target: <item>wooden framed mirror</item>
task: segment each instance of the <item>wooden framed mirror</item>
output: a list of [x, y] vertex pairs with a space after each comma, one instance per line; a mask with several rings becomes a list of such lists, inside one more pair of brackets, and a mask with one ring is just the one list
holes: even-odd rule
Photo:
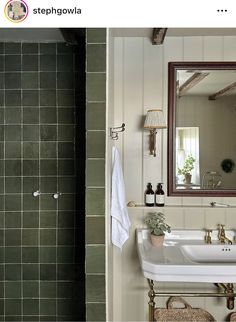
[[168, 87], [168, 195], [173, 196], [236, 196], [236, 83], [236, 62], [169, 62]]

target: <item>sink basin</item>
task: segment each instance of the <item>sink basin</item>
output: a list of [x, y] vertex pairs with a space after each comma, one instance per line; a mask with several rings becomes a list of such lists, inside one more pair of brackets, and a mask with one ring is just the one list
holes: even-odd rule
[[181, 246], [181, 250], [186, 257], [195, 262], [202, 263], [231, 263], [236, 262], [236, 245], [225, 245], [220, 244], [218, 245], [183, 245]]
[[[220, 244], [217, 237], [218, 231], [216, 230], [212, 232], [212, 244], [205, 244], [204, 240], [205, 234], [205, 230], [174, 230], [169, 234], [166, 235], [163, 246], [155, 247], [151, 244], [150, 237], [150, 233], [148, 229], [137, 229], [137, 247], [140, 263], [144, 276], [155, 281], [186, 282], [228, 283], [236, 283], [236, 245]], [[227, 230], [225, 235], [232, 240], [236, 232]]]

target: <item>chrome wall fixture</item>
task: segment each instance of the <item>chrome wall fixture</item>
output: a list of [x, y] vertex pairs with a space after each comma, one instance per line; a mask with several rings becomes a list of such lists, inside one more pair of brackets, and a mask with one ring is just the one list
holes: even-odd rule
[[[39, 197], [42, 193], [42, 191], [41, 193], [38, 189], [37, 191], [32, 192], [33, 197]], [[54, 199], [58, 199], [62, 194], [61, 192], [57, 192], [52, 195], [52, 196]]]
[[116, 140], [118, 140], [118, 133], [121, 132], [125, 131], [125, 123], [121, 123], [123, 124], [119, 127], [114, 127], [110, 128], [110, 135], [111, 139]]

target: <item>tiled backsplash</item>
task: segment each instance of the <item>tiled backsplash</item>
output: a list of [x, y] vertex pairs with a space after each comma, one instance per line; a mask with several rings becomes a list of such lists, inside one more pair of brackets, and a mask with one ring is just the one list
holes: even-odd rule
[[[78, 123], [84, 126], [84, 98], [76, 94], [83, 93], [84, 85], [80, 80], [84, 78], [84, 57], [81, 57], [80, 46], [72, 47], [62, 43], [20, 43], [0, 43], [0, 50], [0, 321], [78, 321], [84, 319], [84, 224], [83, 195], [84, 183], [77, 184], [77, 176], [84, 177], [78, 173], [83, 172], [83, 141], [80, 148], [75, 138], [79, 136], [75, 131], [80, 131]], [[81, 209], [77, 207], [79, 197], [77, 192], [81, 192]], [[39, 197], [33, 197], [32, 193], [38, 190], [42, 193]], [[53, 193], [62, 192], [58, 199], [53, 199]]]

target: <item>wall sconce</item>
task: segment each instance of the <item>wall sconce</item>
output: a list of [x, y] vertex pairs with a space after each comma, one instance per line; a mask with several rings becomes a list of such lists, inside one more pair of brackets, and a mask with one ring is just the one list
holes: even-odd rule
[[149, 144], [150, 154], [156, 157], [156, 137], [157, 129], [162, 129], [167, 128], [167, 125], [165, 123], [163, 111], [159, 109], [150, 109], [152, 110], [148, 110], [144, 124], [144, 129], [149, 129], [150, 131]]

